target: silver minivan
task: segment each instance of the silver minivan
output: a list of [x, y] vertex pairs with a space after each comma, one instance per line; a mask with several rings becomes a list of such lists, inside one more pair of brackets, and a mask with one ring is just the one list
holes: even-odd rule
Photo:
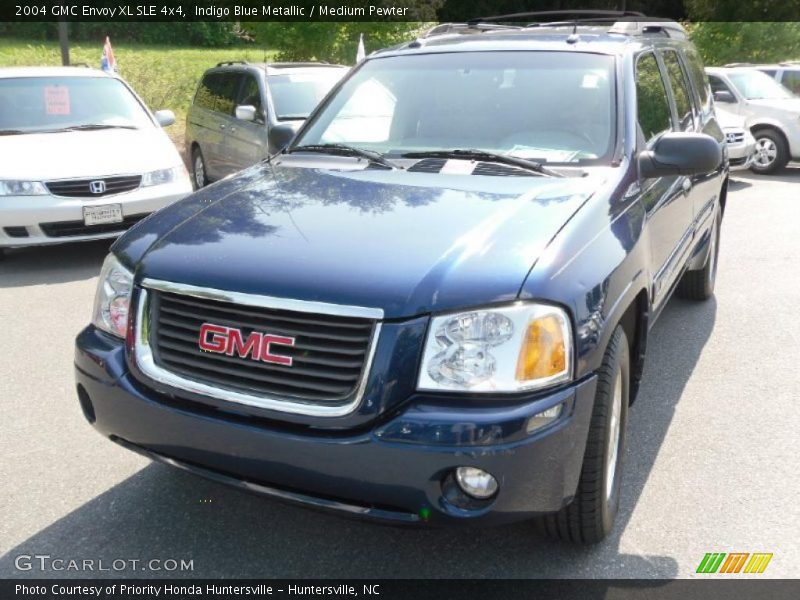
[[193, 180], [197, 189], [264, 159], [284, 146], [324, 96], [348, 72], [349, 67], [324, 63], [280, 63], [254, 64], [243, 62], [227, 62], [205, 71], [187, 115], [185, 143], [187, 154], [191, 159]]

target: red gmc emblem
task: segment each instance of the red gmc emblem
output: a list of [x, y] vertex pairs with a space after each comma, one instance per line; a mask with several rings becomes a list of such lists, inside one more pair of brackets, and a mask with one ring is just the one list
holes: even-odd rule
[[293, 361], [292, 357], [276, 354], [272, 352], [271, 346], [275, 345], [294, 346], [296, 338], [283, 336], [253, 332], [245, 339], [240, 329], [232, 328], [204, 322], [200, 329], [198, 346], [205, 351], [233, 356], [287, 366], [292, 366]]

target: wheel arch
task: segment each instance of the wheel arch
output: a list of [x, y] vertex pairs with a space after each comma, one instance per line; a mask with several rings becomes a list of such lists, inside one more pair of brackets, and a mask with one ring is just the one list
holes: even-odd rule
[[630, 362], [630, 376], [629, 385], [630, 393], [629, 403], [633, 404], [637, 396], [644, 369], [647, 340], [650, 317], [649, 299], [646, 289], [641, 289], [624, 311], [618, 322], [625, 334], [628, 341]]

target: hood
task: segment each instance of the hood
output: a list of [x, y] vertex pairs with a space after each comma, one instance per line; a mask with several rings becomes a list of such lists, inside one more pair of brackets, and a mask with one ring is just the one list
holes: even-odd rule
[[181, 164], [180, 156], [163, 130], [154, 127], [140, 130], [116, 129], [0, 136], [0, 179], [42, 180], [107, 176], [125, 173], [141, 173], [170, 167]]
[[718, 122], [722, 128], [739, 128], [744, 129], [746, 120], [745, 117], [720, 109], [718, 106], [715, 110]]
[[[275, 167], [261, 164], [210, 187], [142, 223], [119, 241], [114, 251], [134, 263], [145, 239], [152, 244], [138, 263], [137, 278], [152, 278], [204, 287], [287, 298], [383, 309], [388, 319], [514, 299], [540, 253], [604, 178], [599, 175], [576, 178], [503, 177], [417, 173], [371, 169], [311, 168], [294, 157]], [[341, 159], [342, 163], [357, 164], [353, 159]]]

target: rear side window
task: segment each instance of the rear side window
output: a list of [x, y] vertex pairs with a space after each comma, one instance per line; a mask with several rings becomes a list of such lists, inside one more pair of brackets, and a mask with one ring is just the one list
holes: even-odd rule
[[640, 57], [637, 64], [636, 74], [638, 123], [648, 144], [661, 133], [672, 129], [670, 106], [665, 86], [655, 57], [651, 52]]
[[216, 72], [205, 75], [198, 89], [195, 99], [195, 105], [200, 107], [229, 115], [233, 115], [237, 95], [241, 81], [241, 75], [236, 73], [226, 73]]
[[800, 70], [785, 70], [783, 76], [781, 83], [795, 94], [800, 95]]
[[685, 49], [686, 62], [690, 76], [698, 95], [699, 105], [705, 107], [709, 99], [709, 87], [708, 80], [706, 76], [703, 63], [697, 51], [692, 46]]
[[215, 99], [219, 83], [219, 74], [211, 73], [204, 76], [197, 91], [194, 102], [196, 106], [209, 110], [214, 110]]
[[663, 57], [676, 105], [680, 131], [689, 131], [693, 129], [693, 111], [689, 85], [680, 62], [677, 52], [670, 50], [663, 52]]

